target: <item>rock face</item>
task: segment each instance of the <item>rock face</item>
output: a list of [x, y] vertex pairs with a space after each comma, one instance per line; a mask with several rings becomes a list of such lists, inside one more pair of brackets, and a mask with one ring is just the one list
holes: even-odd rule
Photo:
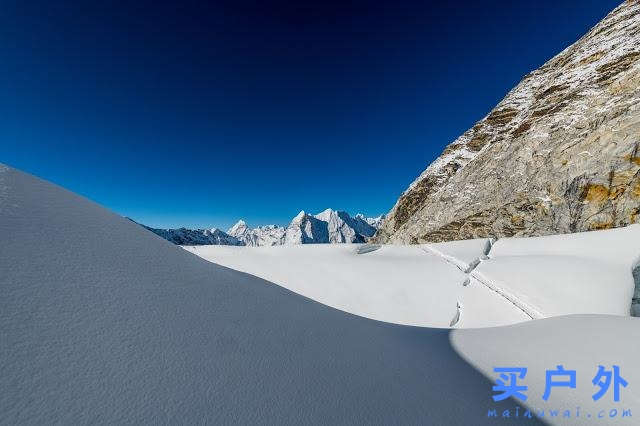
[[285, 244], [304, 244], [323, 243], [328, 242], [329, 238], [327, 221], [325, 222], [301, 210], [298, 215], [294, 218], [286, 229]]
[[329, 208], [314, 217], [328, 223], [328, 243], [364, 243], [368, 237], [374, 236], [376, 228], [369, 224], [360, 214], [353, 218], [347, 213], [343, 211], [335, 211]]
[[486, 237], [531, 236], [611, 228], [638, 222], [640, 218], [640, 3], [636, 0], [623, 3], [579, 40], [523, 79], [489, 114], [447, 147], [441, 155], [404, 192], [388, 215], [375, 238], [379, 242], [413, 243]]

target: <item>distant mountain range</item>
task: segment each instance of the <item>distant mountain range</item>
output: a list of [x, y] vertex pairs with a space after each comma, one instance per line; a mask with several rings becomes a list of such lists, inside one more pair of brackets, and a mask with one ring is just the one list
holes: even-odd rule
[[206, 229], [189, 229], [185, 228], [171, 229], [161, 229], [140, 225], [167, 240], [179, 245], [221, 245], [244, 246], [270, 246], [287, 244], [364, 243], [375, 234], [383, 222], [384, 216], [369, 218], [361, 214], [352, 217], [346, 212], [327, 209], [313, 216], [303, 211], [294, 217], [287, 227], [268, 225], [251, 228], [241, 219], [226, 232], [216, 228]]

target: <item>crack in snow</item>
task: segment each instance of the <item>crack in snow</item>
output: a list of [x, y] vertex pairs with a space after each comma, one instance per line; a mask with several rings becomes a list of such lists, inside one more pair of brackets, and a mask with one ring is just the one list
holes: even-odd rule
[[372, 252], [377, 250], [381, 248], [382, 246], [378, 244], [367, 244], [369, 243], [359, 246], [356, 250], [356, 254], [364, 254]]
[[469, 275], [481, 284], [488, 288], [510, 302], [529, 317], [531, 319], [537, 319], [546, 317], [543, 314], [523, 301], [518, 297], [491, 282], [488, 278], [478, 272], [474, 271]]
[[[498, 239], [490, 238], [488, 239], [481, 255], [468, 264], [466, 268], [462, 266], [465, 262], [453, 256], [446, 254], [435, 248], [428, 245], [421, 247], [424, 252], [438, 256], [450, 264], [456, 267], [466, 275], [465, 279], [462, 284], [463, 287], [469, 286], [472, 278], [512, 304], [531, 319], [536, 319], [545, 317], [542, 313], [522, 300], [518, 297], [492, 282], [489, 278], [476, 271], [477, 267], [485, 260], [490, 259], [490, 253], [495, 243]], [[462, 307], [459, 301], [456, 302], [456, 313], [451, 321], [450, 326], [452, 327], [460, 321]], [[637, 273], [640, 275], [640, 268]]]
[[456, 325], [459, 322], [461, 314], [461, 305], [459, 301], [457, 301], [456, 306], [456, 313], [452, 319], [450, 323], [450, 327], [452, 327]]
[[469, 268], [463, 268], [461, 264], [465, 263], [456, 258], [452, 256], [446, 254], [434, 248], [427, 245], [428, 246], [421, 247], [421, 250], [428, 254], [433, 254], [440, 257], [448, 263], [454, 266], [464, 273], [467, 274], [466, 270]]

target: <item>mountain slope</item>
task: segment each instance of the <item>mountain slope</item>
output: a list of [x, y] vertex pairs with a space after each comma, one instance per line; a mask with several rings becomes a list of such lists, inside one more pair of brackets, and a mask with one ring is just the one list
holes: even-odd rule
[[285, 228], [274, 225], [268, 225], [250, 229], [243, 220], [240, 220], [230, 228], [227, 232], [229, 235], [238, 239], [243, 242], [247, 246], [267, 246], [280, 245], [284, 243], [285, 233]]
[[293, 219], [286, 229], [285, 240], [285, 244], [301, 244], [324, 243], [329, 242], [328, 224], [325, 222], [310, 215], [303, 211], [300, 211], [298, 215]]
[[235, 246], [244, 245], [244, 242], [235, 237], [230, 235], [216, 228], [208, 229], [197, 229], [193, 230], [185, 228], [171, 229], [162, 229], [154, 228], [143, 225], [142, 226], [159, 236], [177, 245], [231, 245]]
[[640, 2], [625, 1], [577, 42], [528, 75], [485, 117], [451, 144], [404, 192], [388, 215], [376, 238], [380, 242], [417, 242], [440, 241], [490, 236], [532, 236], [616, 227], [638, 222], [640, 218]]
[[328, 243], [361, 243], [365, 242], [367, 238], [373, 236], [377, 230], [363, 219], [359, 217], [351, 218], [349, 214], [343, 211], [335, 211], [328, 208], [314, 217], [327, 223], [328, 231]]

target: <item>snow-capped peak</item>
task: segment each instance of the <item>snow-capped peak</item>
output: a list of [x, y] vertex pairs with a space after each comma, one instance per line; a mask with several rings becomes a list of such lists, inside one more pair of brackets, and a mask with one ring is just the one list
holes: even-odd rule
[[328, 208], [313, 216], [316, 217], [318, 219], [326, 221], [328, 221], [332, 215], [336, 213], [333, 209], [329, 208]]
[[233, 236], [238, 237], [245, 234], [248, 229], [248, 227], [245, 221], [241, 219], [232, 226], [227, 232], [228, 234]]
[[269, 225], [261, 226], [256, 228], [250, 229], [244, 220], [240, 220], [230, 228], [228, 234], [242, 241], [246, 246], [269, 246], [282, 244], [284, 240], [285, 229], [276, 225]]
[[233, 225], [231, 229], [235, 228], [246, 227], [247, 227], [247, 223], [244, 220], [240, 219]]
[[307, 213], [303, 210], [301, 210], [292, 220], [292, 222], [299, 222], [303, 220], [307, 215]]
[[147, 228], [168, 240], [181, 245], [206, 245], [211, 244], [261, 246], [269, 246], [287, 244], [329, 243], [362, 243], [367, 241], [376, 231], [384, 217], [368, 218], [361, 214], [352, 217], [346, 212], [329, 208], [315, 215], [310, 215], [302, 210], [295, 216], [286, 228], [273, 224], [250, 228], [244, 220], [239, 220], [225, 232], [217, 228], [191, 230], [186, 228], [174, 229], [161, 229]]

